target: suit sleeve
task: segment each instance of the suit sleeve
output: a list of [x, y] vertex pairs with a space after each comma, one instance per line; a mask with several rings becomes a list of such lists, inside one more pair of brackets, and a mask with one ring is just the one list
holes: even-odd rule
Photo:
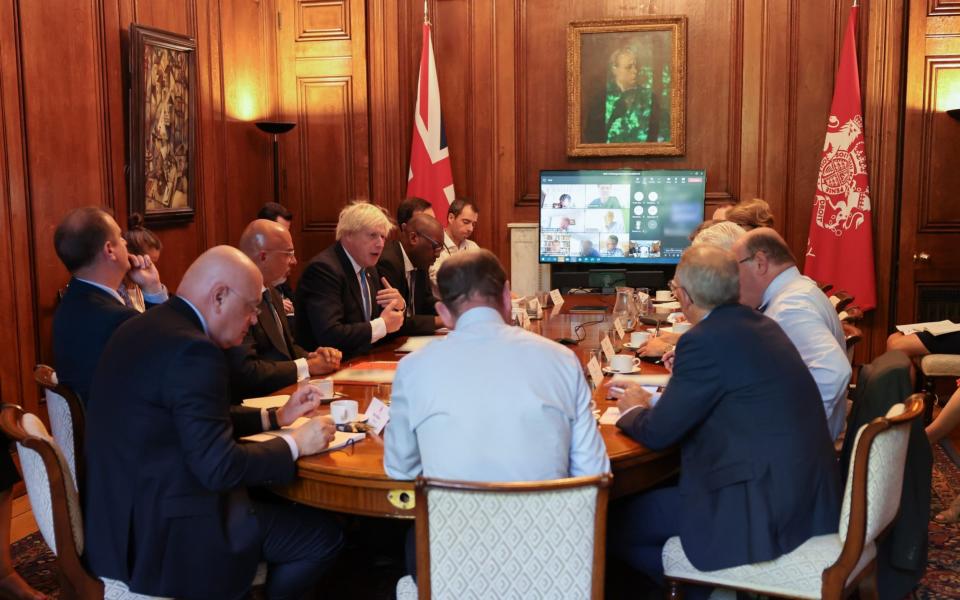
[[242, 398], [258, 396], [272, 393], [279, 389], [297, 382], [298, 375], [296, 363], [290, 360], [278, 361], [261, 358], [257, 352], [256, 343], [252, 331], [248, 331], [242, 344], [228, 349], [224, 351], [229, 363], [232, 391], [234, 396]]
[[651, 409], [632, 410], [618, 421], [617, 425], [631, 437], [652, 450], [661, 450], [677, 443], [706, 418], [720, 399], [720, 385], [723, 375], [714, 350], [704, 335], [693, 337], [688, 335], [681, 338], [676, 350], [675, 367], [668, 385], [657, 404]]
[[[298, 292], [303, 300], [302, 303], [307, 315], [297, 315], [298, 319], [307, 317], [314, 338], [319, 346], [332, 346], [349, 355], [357, 354], [370, 344], [372, 332], [370, 322], [346, 323], [343, 301], [343, 289], [346, 283], [343, 277], [338, 275], [331, 266], [321, 261], [311, 263], [303, 274], [298, 285]], [[371, 286], [371, 295], [375, 294], [374, 286]], [[374, 301], [374, 313], [378, 307]]]
[[232, 412], [228, 404], [226, 385], [228, 370], [222, 352], [211, 344], [196, 342], [188, 345], [170, 364], [169, 385], [165, 386], [163, 400], [173, 415], [177, 435], [183, 450], [186, 466], [204, 487], [212, 491], [224, 491], [240, 486], [260, 485], [270, 482], [286, 483], [293, 480], [295, 473], [294, 462], [286, 442], [279, 438], [263, 443], [238, 444], [234, 439], [234, 422], [238, 422], [237, 434], [251, 433], [240, 429], [254, 429], [254, 418], [259, 419], [259, 410], [236, 407]]

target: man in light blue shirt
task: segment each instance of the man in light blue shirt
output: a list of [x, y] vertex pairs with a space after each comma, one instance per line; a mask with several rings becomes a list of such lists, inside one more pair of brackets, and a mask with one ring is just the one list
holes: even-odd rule
[[812, 280], [800, 274], [795, 261], [783, 238], [771, 228], [758, 228], [749, 232], [734, 243], [732, 249], [738, 260], [740, 277], [741, 303], [757, 308], [778, 323], [796, 347], [815, 380], [821, 395], [830, 434], [835, 441], [844, 429], [846, 415], [846, 393], [851, 374], [851, 365], [846, 353], [845, 336], [836, 311], [826, 296]]
[[510, 291], [502, 265], [490, 251], [480, 250], [452, 255], [440, 268], [437, 279], [441, 301], [437, 305], [439, 315], [452, 333], [400, 361], [391, 393], [391, 420], [386, 432], [384, 464], [387, 474], [396, 479], [412, 479], [421, 474], [429, 477], [490, 482], [542, 480], [572, 476], [594, 475], [610, 471], [610, 463], [590, 407], [590, 391], [578, 359], [571, 350], [538, 335], [507, 324], [511, 313]]

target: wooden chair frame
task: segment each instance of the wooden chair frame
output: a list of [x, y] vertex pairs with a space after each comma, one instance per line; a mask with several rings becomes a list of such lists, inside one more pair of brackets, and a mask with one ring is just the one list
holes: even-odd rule
[[[846, 581], [857, 565], [865, 545], [867, 517], [867, 479], [869, 452], [876, 435], [894, 426], [903, 425], [923, 414], [926, 394], [914, 393], [905, 400], [905, 409], [902, 414], [892, 417], [879, 417], [870, 422], [862, 432], [853, 460], [851, 500], [847, 534], [839, 556], [835, 562], [824, 570], [822, 575], [821, 598], [831, 600], [845, 598], [858, 588], [861, 600], [876, 600], [878, 596], [876, 584], [876, 559], [870, 562], [850, 584], [846, 586]], [[669, 599], [682, 599], [679, 582], [703, 584], [697, 581], [672, 577], [669, 581]], [[884, 535], [885, 531], [877, 535], [878, 539]]]
[[24, 411], [19, 405], [3, 404], [0, 413], [0, 427], [8, 437], [39, 454], [47, 472], [51, 494], [55, 542], [57, 547], [56, 560], [58, 567], [58, 577], [63, 597], [84, 600], [102, 599], [104, 595], [104, 584], [87, 571], [78, 553], [69, 514], [66, 485], [61, 464], [53, 447], [48, 440], [29, 434], [23, 429], [22, 422]]
[[76, 473], [76, 482], [78, 490], [82, 489], [85, 473], [84, 448], [85, 422], [85, 407], [77, 395], [70, 387], [58, 382], [55, 371], [52, 367], [42, 364], [37, 364], [34, 370], [34, 380], [42, 389], [51, 391], [63, 397], [68, 405], [71, 415], [74, 446], [73, 451]]
[[417, 584], [419, 600], [430, 600], [431, 596], [428, 501], [429, 491], [435, 488], [483, 493], [500, 492], [543, 492], [581, 487], [597, 487], [597, 508], [595, 513], [594, 534], [594, 553], [592, 569], [591, 599], [602, 600], [604, 592], [604, 576], [607, 510], [608, 497], [613, 478], [610, 472], [601, 475], [569, 478], [547, 481], [500, 483], [483, 483], [447, 480], [418, 477], [415, 484], [416, 494], [416, 504], [415, 509]]

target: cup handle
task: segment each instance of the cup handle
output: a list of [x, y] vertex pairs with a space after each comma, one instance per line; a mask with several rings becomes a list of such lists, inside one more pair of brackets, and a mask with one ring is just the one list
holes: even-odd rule
[[633, 362], [634, 369], [635, 368], [641, 367], [642, 363], [641, 359], [638, 357], [634, 357]]

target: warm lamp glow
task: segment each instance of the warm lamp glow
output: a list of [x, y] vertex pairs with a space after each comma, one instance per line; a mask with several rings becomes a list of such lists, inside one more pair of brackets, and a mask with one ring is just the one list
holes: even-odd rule
[[259, 89], [255, 79], [244, 74], [238, 77], [226, 92], [226, 110], [228, 117], [241, 121], [253, 121], [265, 115], [261, 106]]

